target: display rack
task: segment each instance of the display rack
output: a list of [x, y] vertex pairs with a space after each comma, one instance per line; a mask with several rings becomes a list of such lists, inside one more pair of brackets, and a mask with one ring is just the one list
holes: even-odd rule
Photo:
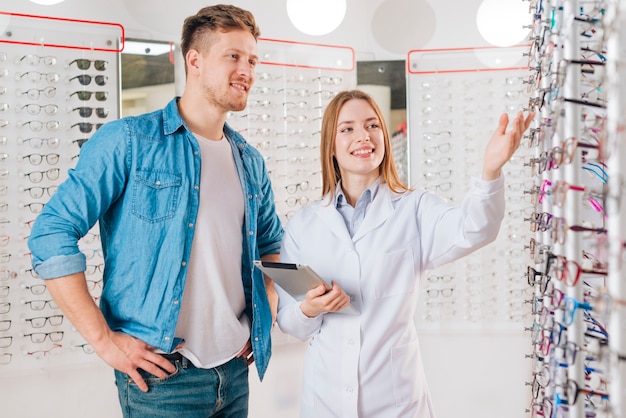
[[[123, 41], [123, 27], [112, 23], [55, 18], [0, 12], [6, 27], [0, 35], [0, 324], [0, 368], [2, 372], [35, 369], [54, 364], [64, 365], [95, 361], [93, 351], [65, 318], [54, 303], [43, 282], [32, 269], [27, 241], [33, 221], [77, 161], [80, 147], [104, 122], [119, 118], [120, 100], [119, 53]], [[102, 258], [97, 226], [78, 244], [88, 258], [87, 278], [92, 297], [97, 300], [101, 291]]]
[[[623, 301], [616, 289], [620, 289], [623, 275], [618, 257], [623, 257], [623, 250], [612, 249], [617, 255], [610, 259], [606, 250], [611, 239], [623, 243], [619, 220], [619, 208], [609, 197], [617, 181], [620, 188], [619, 152], [607, 152], [619, 131], [617, 117], [612, 121], [607, 109], [615, 115], [621, 103], [615, 72], [606, 72], [615, 56], [607, 48], [607, 1], [554, 1], [530, 1], [530, 7], [534, 14], [530, 47], [527, 53], [533, 81], [533, 97], [529, 103], [538, 115], [528, 139], [535, 147], [535, 155], [526, 162], [541, 185], [530, 191], [537, 198], [536, 211], [527, 219], [535, 235], [531, 246], [532, 264], [528, 266], [527, 278], [535, 293], [533, 299], [532, 352], [531, 398], [528, 411], [532, 416], [587, 417], [623, 417], [620, 405], [622, 372], [618, 360], [625, 346], [615, 343], [614, 338], [621, 339], [619, 330], [606, 322], [621, 320], [617, 302]], [[608, 95], [612, 85], [617, 91]]]
[[[408, 118], [410, 164], [409, 177], [412, 186], [431, 190], [450, 201], [459, 203], [459, 198], [469, 190], [470, 177], [480, 177], [484, 149], [495, 129], [502, 113], [507, 113], [512, 118], [528, 106], [529, 90], [528, 68], [522, 55], [527, 46], [506, 48], [472, 48], [421, 50], [410, 51], [407, 58]], [[523, 280], [524, 254], [523, 246], [530, 236], [529, 228], [524, 228], [522, 220], [533, 211], [529, 197], [523, 193], [534, 185], [523, 165], [524, 158], [532, 152], [528, 147], [521, 147], [504, 169], [506, 180], [506, 215], [497, 241], [465, 258], [428, 272], [421, 284], [419, 307], [416, 320], [420, 331], [487, 328], [520, 330], [530, 311], [527, 301], [532, 293]]]
[[626, 219], [625, 180], [624, 171], [626, 159], [626, 131], [623, 117], [626, 106], [626, 79], [624, 75], [624, 59], [626, 52], [626, 1], [615, 1], [608, 7], [604, 23], [607, 30], [607, 53], [611, 59], [607, 63], [607, 112], [606, 161], [609, 181], [607, 191], [607, 233], [608, 289], [606, 300], [611, 301], [608, 325], [610, 358], [608, 363], [610, 370], [610, 380], [609, 395], [613, 416], [620, 417], [626, 415], [626, 345], [626, 333], [623, 328], [626, 321], [626, 237]]

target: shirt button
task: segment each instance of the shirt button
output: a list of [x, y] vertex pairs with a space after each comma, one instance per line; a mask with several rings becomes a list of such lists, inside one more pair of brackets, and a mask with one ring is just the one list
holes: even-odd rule
[[164, 339], [165, 341], [169, 341], [170, 339], [169, 335], [168, 337], [167, 335]]
[[353, 392], [353, 388], [349, 386], [349, 387], [346, 388], [346, 392], [349, 394], [351, 394]]
[[182, 266], [186, 266], [186, 262], [184, 260], [181, 264]]
[[189, 228], [193, 228], [194, 224], [192, 223], [190, 223], [188, 224]]
[[255, 341], [258, 342], [259, 340], [259, 338], [257, 337], [255, 337]]
[[354, 344], [354, 340], [353, 339], [349, 339], [348, 341], [348, 345], [351, 346], [355, 345]]
[[194, 187], [195, 190], [199, 190], [199, 186], [197, 185], [195, 186]]
[[248, 196], [248, 199], [252, 199], [252, 195], [250, 193]]
[[178, 305], [179, 303], [178, 299], [177, 301], [176, 299], [174, 302], [174, 305]]
[[194, 155], [198, 155], [200, 153], [198, 151], [194, 151]]
[[253, 231], [249, 231], [249, 235], [252, 236], [254, 235], [254, 232]]
[[156, 181], [155, 183], [156, 185], [160, 185], [162, 183], [160, 181]]

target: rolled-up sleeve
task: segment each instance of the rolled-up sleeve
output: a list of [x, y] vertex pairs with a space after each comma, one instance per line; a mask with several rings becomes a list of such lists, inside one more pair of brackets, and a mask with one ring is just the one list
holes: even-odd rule
[[262, 185], [263, 195], [263, 199], [259, 206], [257, 241], [260, 256], [271, 254], [278, 254], [280, 251], [281, 242], [283, 235], [283, 228], [279, 217], [277, 214], [274, 199], [274, 195], [269, 177], [263, 163], [261, 177], [263, 180]]
[[124, 140], [115, 140], [123, 137], [123, 129], [119, 120], [104, 125], [82, 147], [78, 163], [75, 168], [69, 170], [67, 179], [58, 188], [37, 218], [32, 228], [28, 241], [28, 245], [32, 255], [32, 267], [41, 278], [47, 279], [65, 276], [86, 270], [86, 258], [80, 251], [78, 243], [81, 238], [86, 235], [121, 192], [125, 183], [120, 173], [124, 171], [124, 157], [126, 148], [123, 144]]

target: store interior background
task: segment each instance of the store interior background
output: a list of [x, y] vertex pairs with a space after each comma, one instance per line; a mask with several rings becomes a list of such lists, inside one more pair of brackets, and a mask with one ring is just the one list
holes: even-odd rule
[[[353, 48], [357, 62], [376, 62], [387, 63], [405, 60], [409, 50], [420, 49], [481, 47], [490, 45], [481, 35], [476, 24], [476, 15], [482, 0], [348, 0], [345, 18], [336, 30], [324, 36], [306, 35], [294, 27], [287, 14], [285, 0], [238, 0], [230, 2], [254, 13], [264, 38], [345, 46]], [[530, 337], [522, 328], [508, 333], [492, 332], [486, 323], [484, 328], [452, 332], [438, 331], [423, 333], [420, 338], [424, 363], [433, 399], [439, 418], [477, 417], [486, 418], [507, 416], [513, 418], [525, 416], [531, 394], [524, 382], [530, 381], [530, 361], [524, 357], [531, 351]], [[17, 373], [0, 372], [0, 415], [7, 418], [45, 416], [51, 418], [113, 418], [121, 416], [111, 368], [101, 362], [92, 364], [35, 369]], [[66, 0], [60, 4], [48, 6], [38, 5], [26, 0], [0, 0], [0, 11], [120, 23], [124, 27], [127, 38], [167, 42], [179, 40], [182, 20], [210, 2], [196, 0], [175, 1], [169, 0]], [[250, 418], [291, 418], [297, 416], [302, 363], [306, 343], [289, 340], [275, 345], [272, 359], [265, 381], [259, 382], [255, 370], [251, 369]], [[175, 94], [176, 86], [172, 84], [154, 88], [139, 88], [122, 92], [126, 113], [137, 113], [159, 108]], [[390, 128], [394, 127], [406, 118], [404, 109], [394, 109], [390, 115]], [[390, 82], [383, 65], [381, 72], [382, 84]], [[398, 70], [393, 64], [388, 69]], [[377, 84], [369, 79], [366, 84]]]

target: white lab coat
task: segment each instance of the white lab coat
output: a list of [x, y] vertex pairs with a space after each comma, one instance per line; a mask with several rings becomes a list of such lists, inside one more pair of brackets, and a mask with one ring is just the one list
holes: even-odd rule
[[278, 287], [279, 301], [278, 324], [283, 331], [303, 340], [311, 337], [305, 358], [301, 403], [301, 417], [320, 418], [340, 417], [381, 418], [435, 418], [422, 364], [414, 320], [418, 298], [419, 279], [424, 271], [458, 259], [493, 241], [497, 236], [504, 213], [504, 181], [503, 177], [491, 183], [472, 178], [472, 188], [460, 206], [452, 206], [433, 193], [420, 190], [398, 195], [389, 190], [386, 184], [381, 184], [360, 227], [351, 238], [342, 217], [328, 197], [297, 212], [287, 224], [281, 250], [281, 261], [308, 264], [328, 281], [335, 280], [352, 298], [352, 302], [362, 313], [357, 316], [328, 313], [311, 319], [303, 315], [298, 302]]

